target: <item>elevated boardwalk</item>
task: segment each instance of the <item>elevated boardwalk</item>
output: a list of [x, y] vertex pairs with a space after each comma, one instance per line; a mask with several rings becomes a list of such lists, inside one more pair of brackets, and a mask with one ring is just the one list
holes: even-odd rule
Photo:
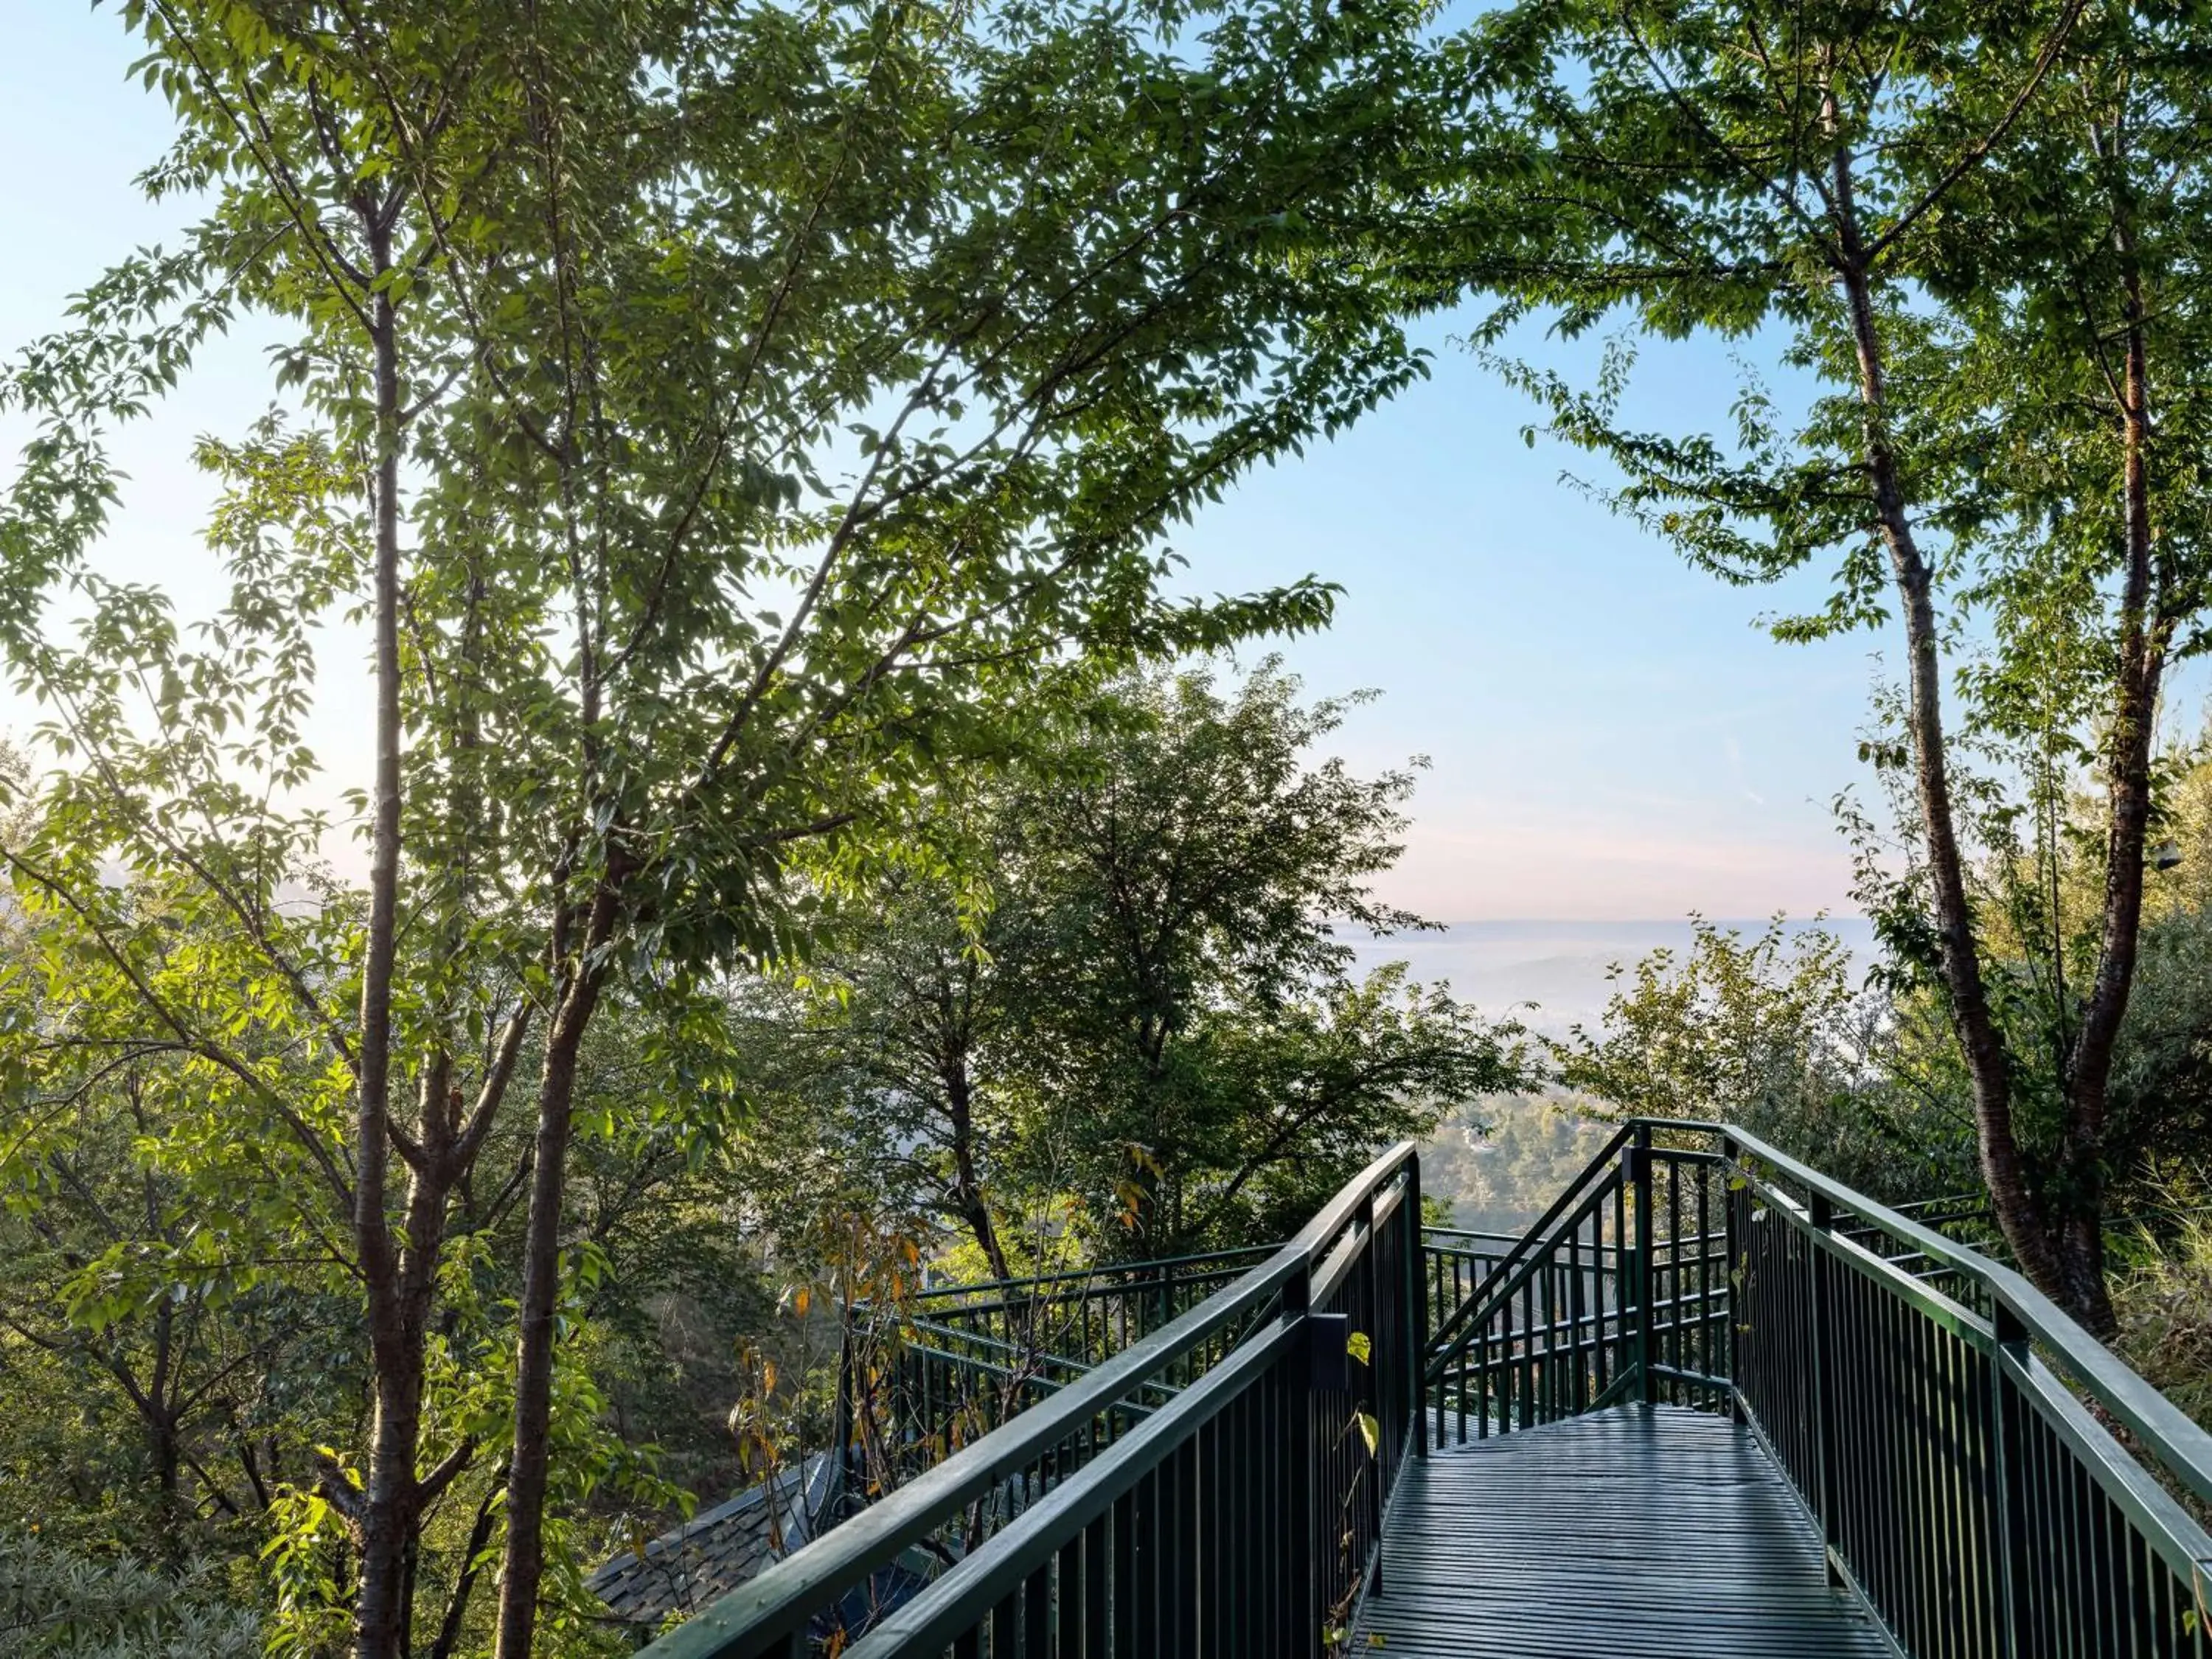
[[903, 1316], [891, 1355], [848, 1342], [836, 1410], [845, 1508], [811, 1541], [651, 1645], [652, 1659], [2212, 1659], [2212, 1537], [2177, 1492], [2212, 1511], [2212, 1439], [2009, 1268], [1724, 1125], [1627, 1122], [1518, 1242], [1423, 1228], [1417, 1149], [1403, 1144], [1377, 1159], [1281, 1248], [1235, 1259], [1134, 1263], [1091, 1277], [963, 1288]]
[[1891, 1652], [1861, 1601], [1828, 1583], [1820, 1537], [1785, 1480], [1749, 1431], [1719, 1416], [1679, 1407], [1628, 1406], [1435, 1453], [1407, 1467], [1394, 1495], [1382, 1541], [1381, 1594], [1368, 1597], [1351, 1649], [1419, 1659], [1883, 1659]]

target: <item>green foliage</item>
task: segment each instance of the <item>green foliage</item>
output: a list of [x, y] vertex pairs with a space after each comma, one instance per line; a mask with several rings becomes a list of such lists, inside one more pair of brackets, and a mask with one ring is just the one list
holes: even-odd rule
[[2212, 1219], [2202, 1173], [2191, 1166], [2168, 1159], [2155, 1182], [2162, 1214], [2142, 1227], [2125, 1251], [2128, 1264], [2119, 1278], [2114, 1297], [2120, 1321], [2116, 1346], [2130, 1366], [2201, 1425], [2212, 1421]]
[[1425, 1209], [1432, 1200], [1446, 1207], [1444, 1216], [1431, 1224], [1518, 1237], [1593, 1159], [1610, 1127], [1569, 1098], [1531, 1093], [1487, 1097], [1448, 1120], [1421, 1151]]
[[[126, 0], [118, 8], [179, 130], [148, 187], [206, 203], [183, 247], [126, 260], [0, 377], [0, 405], [34, 430], [0, 513], [0, 655], [47, 718], [33, 735], [40, 805], [0, 847], [27, 932], [4, 988], [4, 1087], [34, 1132], [6, 1152], [9, 1200], [66, 1237], [37, 1258], [41, 1340], [134, 1353], [179, 1306], [207, 1333], [265, 1302], [306, 1322], [324, 1367], [264, 1356], [300, 1393], [243, 1423], [246, 1445], [281, 1444], [249, 1483], [296, 1648], [320, 1646], [346, 1606], [357, 1651], [384, 1659], [414, 1626], [440, 1645], [481, 1641], [482, 1523], [504, 1533], [501, 1651], [527, 1652], [538, 1571], [601, 1492], [664, 1498], [611, 1417], [671, 1377], [647, 1341], [653, 1238], [698, 1238], [724, 1197], [701, 1180], [737, 1103], [721, 979], [800, 955], [840, 868], [895, 862], [931, 804], [1116, 667], [1328, 620], [1326, 584], [1199, 603], [1166, 597], [1170, 531], [1254, 467], [1331, 433], [1423, 372], [1382, 295], [1322, 250], [1326, 224], [1369, 214], [1407, 163], [1421, 7], [1012, 8], [705, 6], [669, 0], [344, 4]], [[206, 617], [103, 570], [112, 436], [190, 369], [198, 343], [246, 313], [276, 329], [276, 416], [197, 447], [222, 494], [205, 538], [226, 591]], [[328, 621], [368, 623], [380, 757], [369, 776], [335, 777], [302, 741]], [[94, 1156], [157, 1194], [108, 1236], [65, 1174]], [[319, 866], [335, 797], [374, 830], [368, 893]], [[585, 1642], [572, 1575], [556, 1565], [548, 1597], [559, 1641]], [[184, 1427], [238, 1450], [218, 1394]], [[660, 1083], [620, 1082], [610, 1024]], [[578, 1193], [603, 1232], [575, 1245]]]
[[[1809, 565], [1834, 572], [1824, 608], [1775, 623], [1781, 638], [1805, 639], [1885, 623], [1897, 603], [1865, 457], [1876, 439], [1896, 457], [1910, 512], [1934, 545], [1936, 589], [1979, 621], [1990, 649], [1962, 672], [1959, 685], [1983, 734], [2049, 744], [2069, 763], [2092, 757], [2126, 617], [2110, 585], [2121, 568], [2117, 361], [2105, 346], [2122, 318], [2127, 251], [2113, 242], [2107, 196], [2118, 189], [2141, 216], [2147, 279], [2160, 283], [2151, 374], [2180, 405], [2160, 422], [2159, 614], [2179, 647], [2204, 594], [2195, 493], [2204, 313], [2179, 274], [2212, 175], [2184, 129], [2201, 70], [2187, 9], [2152, 17], [2127, 8], [1812, 6], [1782, 14], [1719, 0], [1687, 7], [1528, 6], [1489, 15], [1452, 48], [1493, 137], [1470, 161], [1464, 209], [1542, 216], [1545, 255], [1500, 270], [1470, 260], [1468, 274], [1499, 297], [1482, 340], [1495, 349], [1521, 317], [1550, 313], [1569, 335], [1619, 324], [1587, 388], [1540, 364], [1492, 359], [1547, 410], [1551, 434], [1602, 456], [1617, 473], [1606, 498], [1694, 564], [1734, 583], [1761, 583]], [[1631, 423], [1626, 406], [1640, 338], [1676, 339], [1703, 331], [1743, 342], [1742, 384], [1719, 432], [1656, 431]], [[1872, 414], [1839, 271], [1863, 254], [1879, 329], [1882, 401]]]
[[1624, 1115], [1729, 1122], [1746, 1128], [1841, 1180], [1879, 1196], [1906, 1200], [1954, 1194], [1974, 1185], [1971, 1119], [1957, 1095], [1913, 1088], [1907, 1078], [1899, 1011], [1886, 994], [1863, 988], [1844, 942], [1819, 925], [1791, 931], [1778, 915], [1754, 938], [1693, 917], [1693, 943], [1686, 956], [1659, 949], [1627, 970], [1617, 964], [1601, 1032], [1577, 1028], [1553, 1050], [1560, 1081]]
[[210, 1659], [258, 1659], [263, 1646], [254, 1613], [214, 1593], [204, 1569], [171, 1576], [124, 1559], [97, 1560], [67, 1550], [34, 1532], [0, 1532], [0, 1648], [27, 1659], [159, 1659], [186, 1653]]
[[1301, 705], [1295, 684], [1268, 665], [1226, 693], [1202, 672], [1127, 680], [1029, 751], [1003, 781], [948, 802], [940, 820], [955, 863], [899, 872], [878, 890], [850, 945], [815, 964], [805, 995], [746, 1012], [787, 1082], [741, 1152], [769, 1189], [807, 1170], [816, 1205], [850, 1202], [849, 1181], [872, 1187], [885, 1214], [933, 1212], [973, 1238], [989, 1276], [1098, 1255], [1157, 1255], [1285, 1236], [1383, 1145], [1426, 1133], [1445, 1109], [1513, 1076], [1512, 1029], [1490, 1026], [1442, 990], [1410, 984], [1401, 964], [1355, 977], [1343, 927], [1389, 930], [1415, 921], [1373, 900], [1369, 883], [1394, 860], [1409, 774], [1365, 779], [1312, 752], [1341, 719], [1341, 704]]
[[1050, 1070], [1037, 1091], [1055, 1152], [1099, 1215], [1109, 1191], [1127, 1224], [1127, 1249], [1138, 1255], [1283, 1235], [1386, 1143], [1425, 1133], [1450, 1105], [1510, 1083], [1511, 1027], [1492, 1029], [1442, 991], [1413, 986], [1398, 966], [1354, 979], [1343, 930], [1361, 927], [1380, 935], [1420, 922], [1372, 897], [1369, 883], [1396, 860], [1410, 771], [1360, 779], [1340, 761], [1306, 758], [1343, 719], [1342, 703], [1297, 704], [1295, 684], [1267, 666], [1226, 697], [1203, 675], [1158, 679], [1131, 689], [1127, 719], [1101, 725], [1017, 800], [1037, 864], [1037, 888], [1056, 917], [1034, 982], [1052, 988]]

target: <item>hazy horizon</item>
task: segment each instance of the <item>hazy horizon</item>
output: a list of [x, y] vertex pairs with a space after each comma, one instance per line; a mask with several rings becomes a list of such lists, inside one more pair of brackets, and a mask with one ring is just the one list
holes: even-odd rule
[[[1347, 939], [1363, 970], [1398, 960], [1408, 963], [1412, 977], [1424, 984], [1447, 983], [1453, 994], [1492, 1018], [1513, 1017], [1545, 1036], [1562, 1036], [1576, 1024], [1595, 1026], [1614, 988], [1608, 975], [1614, 963], [1632, 972], [1638, 959], [1662, 947], [1683, 951], [1693, 939], [1692, 922], [1685, 918], [1472, 920], [1427, 932]], [[1863, 963], [1871, 956], [1874, 942], [1872, 923], [1859, 915], [1820, 917], [1786, 917], [1784, 928], [1793, 935], [1820, 926], [1838, 937]], [[1752, 937], [1765, 930], [1771, 917], [1709, 917], [1705, 921]]]

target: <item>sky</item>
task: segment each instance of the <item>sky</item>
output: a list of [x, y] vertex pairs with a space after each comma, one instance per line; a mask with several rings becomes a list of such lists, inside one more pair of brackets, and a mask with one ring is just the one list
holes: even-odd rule
[[[1314, 574], [1345, 588], [1333, 629], [1279, 647], [1313, 696], [1377, 690], [1340, 732], [1339, 751], [1370, 770], [1426, 756], [1406, 854], [1382, 895], [1444, 922], [1751, 917], [1849, 911], [1849, 856], [1833, 826], [1832, 798], [1865, 779], [1856, 750], [1885, 635], [1784, 647], [1758, 627], [1760, 616], [1818, 603], [1820, 572], [1776, 589], [1731, 589], [1698, 574], [1560, 477], [1583, 459], [1521, 434], [1533, 410], [1452, 342], [1452, 319], [1425, 326], [1433, 375], [1331, 444], [1257, 474], [1174, 538], [1191, 589], [1233, 592]], [[147, 204], [130, 181], [161, 149], [169, 126], [161, 102], [125, 78], [131, 47], [112, 14], [72, 0], [0, 0], [0, 151], [11, 158], [0, 192], [9, 256], [0, 263], [0, 354], [55, 326], [70, 295], [113, 258], [174, 232], [181, 210]], [[210, 494], [188, 459], [197, 434], [236, 432], [268, 404], [264, 341], [244, 337], [210, 352], [172, 403], [125, 438], [126, 504], [105, 555], [109, 569], [171, 585], [187, 613], [215, 591], [197, 539]], [[1698, 345], [1646, 357], [1629, 405], [1632, 416], [1718, 425], [1734, 377], [1723, 349]], [[309, 739], [345, 783], [365, 769], [369, 726], [359, 640], [335, 637]], [[36, 715], [0, 695], [0, 730]], [[1587, 368], [1592, 355], [1580, 348], [1556, 360]]]

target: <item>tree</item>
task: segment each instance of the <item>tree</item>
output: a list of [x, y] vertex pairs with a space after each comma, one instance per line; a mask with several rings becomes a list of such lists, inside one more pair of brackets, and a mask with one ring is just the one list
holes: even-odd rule
[[[1793, 416], [1776, 387], [1752, 379], [1735, 404], [1733, 441], [1635, 430], [1620, 415], [1632, 352], [1618, 342], [1594, 390], [1526, 366], [1507, 371], [1546, 404], [1553, 431], [1618, 466], [1617, 506], [1725, 580], [1762, 582], [1824, 557], [1838, 568], [1827, 607], [1776, 626], [1790, 640], [1902, 620], [1906, 690], [1869, 755], [1910, 779], [1914, 825], [1904, 878], [1883, 872], [1875, 908], [1891, 947], [1938, 985], [1971, 1081], [1981, 1164], [2005, 1237], [2029, 1276], [2096, 1330], [2110, 1328], [2100, 1246], [2107, 1084], [2136, 964], [2157, 692], [2166, 662], [2198, 625], [2204, 598], [2194, 487], [2202, 312], [2189, 278], [2206, 176], [2185, 127], [2198, 99], [2193, 15], [2106, 5], [1761, 8], [1719, 0], [1692, 6], [1522, 6], [1486, 18], [1461, 40], [1451, 61], [1487, 126], [1413, 240], [1415, 293], [1446, 270], [1505, 296], [1486, 341], [1534, 309], [1553, 308], [1571, 333], [1620, 313], [1648, 334], [1779, 340], [1786, 387], [1806, 394]], [[1966, 732], [2008, 743], [2028, 766], [2079, 757], [2103, 778], [2102, 869], [2093, 972], [2054, 987], [2048, 1088], [2032, 1076], [2042, 1042], [1992, 988], [1991, 912], [1973, 893], [1972, 865], [2006, 822], [1999, 798], [1963, 774], [1960, 728], [1945, 716], [1946, 656], [1958, 663], [1957, 618], [1976, 618], [1988, 648], [1961, 667]], [[1525, 236], [1513, 256], [1457, 252], [1458, 226], [1502, 214]]]
[[[1004, 792], [987, 786], [940, 803], [940, 820], [975, 819], [957, 839], [970, 843], [961, 857], [976, 866], [967, 880], [951, 864], [893, 869], [862, 896], [834, 945], [808, 966], [804, 990], [779, 998], [752, 1040], [772, 1054], [773, 1094], [793, 1105], [805, 1139], [832, 1149], [855, 1175], [869, 1172], [884, 1213], [930, 1212], [969, 1233], [991, 1278], [1017, 1276], [1007, 1228], [1027, 1220], [1005, 1161], [1018, 1135], [1021, 1094], [1029, 1083], [1038, 927]], [[783, 1135], [769, 1139], [777, 1159], [792, 1155]]]
[[[7, 849], [16, 889], [71, 938], [108, 1020], [158, 1034], [206, 1091], [204, 1132], [174, 1149], [207, 1178], [263, 1194], [339, 1260], [363, 1297], [374, 1409], [358, 1487], [342, 1465], [323, 1484], [350, 1526], [352, 1650], [380, 1659], [409, 1641], [412, 1541], [494, 1429], [436, 1401], [450, 1224], [532, 1072], [500, 1591], [499, 1651], [522, 1659], [536, 1630], [556, 1428], [557, 1312], [584, 1264], [562, 1247], [580, 1056], [607, 998], [689, 1007], [714, 973], [798, 950], [807, 900], [784, 873], [794, 848], [885, 834], [939, 777], [995, 754], [1086, 654], [1120, 661], [1324, 620], [1323, 587], [1193, 605], [1158, 598], [1165, 531], [1250, 467], [1355, 418], [1421, 367], [1368, 285], [1309, 252], [1316, 217], [1365, 213], [1403, 149], [1387, 87], [1409, 75], [1416, 10], [1261, 6], [1208, 19], [1055, 5], [984, 19], [904, 6], [787, 10], [617, 0], [352, 6], [339, 0], [128, 0], [183, 134], [153, 186], [209, 192], [212, 211], [180, 252], [133, 260], [88, 290], [72, 328], [25, 355], [5, 398], [43, 422], [8, 498], [0, 649], [52, 713], [46, 753], [69, 764], [38, 837]], [[96, 552], [112, 489], [104, 438], [187, 368], [197, 341], [245, 309], [286, 324], [285, 415], [202, 453], [228, 487], [210, 538], [235, 585], [221, 614], [190, 633], [160, 594], [106, 580]], [[370, 844], [368, 892], [297, 887], [331, 823], [311, 803], [326, 775], [299, 740], [322, 617], [352, 606], [370, 627], [374, 762], [359, 798]], [[102, 873], [120, 860], [221, 950], [183, 954], [156, 918], [123, 907]]]
[[835, 1150], [839, 1170], [867, 1184], [885, 1216], [931, 1212], [971, 1239], [985, 1271], [998, 1277], [1104, 1256], [1152, 1257], [1285, 1237], [1385, 1144], [1427, 1133], [1444, 1110], [1515, 1075], [1514, 1028], [1489, 1025], [1441, 988], [1411, 985], [1401, 963], [1355, 977], [1342, 928], [1393, 929], [1414, 919], [1374, 899], [1370, 881], [1395, 861], [1410, 772], [1366, 777], [1313, 751], [1341, 722], [1344, 702], [1301, 703], [1297, 682], [1271, 661], [1230, 688], [1205, 668], [1119, 678], [1034, 743], [1006, 772], [945, 801], [937, 818], [943, 859], [865, 891], [851, 931], [807, 967], [808, 994], [781, 1004], [745, 1042], [775, 1053], [771, 1124], [744, 1136], [763, 1166], [799, 1163], [797, 1142]]
[[1952, 1194], [1972, 1170], [1972, 1120], [1949, 1090], [1916, 1088], [1899, 1048], [1899, 1011], [1881, 988], [1863, 984], [1843, 940], [1819, 926], [1792, 933], [1779, 917], [1752, 939], [1698, 917], [1687, 954], [1662, 949], [1611, 975], [1617, 985], [1596, 1034], [1578, 1026], [1553, 1049], [1560, 1082], [1631, 1115], [1725, 1121], [1742, 1127], [1839, 1179], [1877, 1196], [1911, 1200]]
[[[1013, 803], [1028, 835], [1036, 904], [1053, 915], [1047, 955], [1030, 970], [1033, 982], [1051, 988], [1050, 1064], [1036, 1091], [1096, 1194], [1118, 1194], [1133, 1255], [1171, 1255], [1206, 1237], [1265, 1236], [1315, 1206], [1380, 1143], [1426, 1127], [1445, 1107], [1507, 1084], [1511, 1070], [1498, 1037], [1447, 996], [1425, 994], [1390, 969], [1355, 983], [1345, 929], [1384, 934], [1424, 923], [1375, 897], [1370, 883], [1396, 860], [1413, 773], [1401, 769], [1364, 779], [1336, 757], [1311, 761], [1308, 752], [1341, 724], [1348, 702], [1298, 702], [1297, 683], [1271, 661], [1226, 694], [1203, 672], [1133, 683]], [[1275, 1199], [1255, 1212], [1243, 1200], [1255, 1182]]]

